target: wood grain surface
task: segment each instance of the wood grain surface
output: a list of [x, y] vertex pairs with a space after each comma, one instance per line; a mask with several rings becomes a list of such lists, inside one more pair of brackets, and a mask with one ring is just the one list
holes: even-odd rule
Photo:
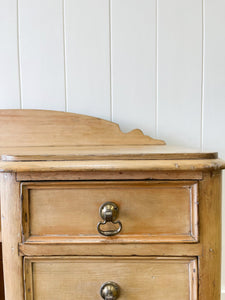
[[4, 285], [3, 272], [3, 268], [2, 253], [2, 245], [0, 242], [0, 300], [4, 300], [5, 299], [4, 296]]
[[204, 174], [204, 180], [200, 184], [200, 205], [199, 209], [200, 215], [200, 222], [201, 242], [203, 247], [202, 251], [202, 255], [199, 256], [199, 300], [205, 300], [220, 299], [221, 295], [221, 225], [221, 213], [222, 215], [221, 206], [221, 172], [213, 172]]
[[87, 161], [83, 160], [77, 161], [44, 161], [40, 163], [39, 161], [15, 162], [6, 162], [0, 161], [0, 172], [60, 172], [58, 171], [65, 172], [71, 171], [74, 172], [94, 172], [98, 171], [102, 172], [108, 172], [141, 171], [160, 171], [188, 171], [219, 170], [225, 168], [225, 161], [218, 159], [204, 159], [200, 160], [196, 159], [194, 160], [126, 160], [99, 160]]
[[[198, 241], [198, 196], [197, 194], [198, 186], [196, 182], [181, 181], [169, 182], [162, 181], [154, 182], [148, 181], [102, 182], [74, 182], [24, 183], [22, 187], [23, 203], [23, 229], [25, 241], [31, 236], [38, 237], [42, 240], [42, 236], [50, 238], [56, 236], [82, 243], [82, 241], [88, 243], [131, 243], [176, 242], [194, 242]], [[119, 218], [123, 226], [122, 232], [114, 237], [106, 238], [99, 234], [96, 227], [98, 222], [103, 220], [99, 215], [99, 207], [106, 202], [115, 202], [119, 208]], [[119, 227], [110, 223], [103, 226], [101, 230], [115, 230]]]
[[134, 146], [130, 145], [126, 146], [122, 145], [103, 145], [99, 146], [63, 146], [59, 147], [55, 146], [49, 147], [29, 147], [31, 146], [23, 147], [0, 147], [0, 156], [2, 161], [42, 161], [49, 160], [53, 161], [84, 160], [110, 160], [117, 159], [136, 160], [134, 159], [143, 160], [175, 160], [184, 159], [182, 160], [193, 159], [217, 159], [219, 155], [215, 152], [202, 152], [197, 149], [191, 149], [179, 147], [175, 147], [164, 145], [157, 146], [153, 145], [144, 145]]
[[0, 110], [0, 125], [1, 129], [0, 144], [8, 147], [31, 146], [48, 146], [95, 145], [133, 145], [166, 144], [160, 140], [156, 140], [144, 135], [140, 130], [134, 130], [129, 133], [123, 133], [117, 124], [101, 119], [78, 114], [41, 110]]
[[44, 256], [69, 255], [74, 255], [75, 252], [77, 256], [78, 255], [108, 255], [106, 256], [116, 255], [133, 256], [131, 255], [142, 256], [185, 256], [189, 256], [190, 254], [196, 257], [202, 255], [202, 245], [198, 243], [187, 243], [183, 244], [179, 243], [174, 244], [164, 243], [159, 243], [144, 245], [140, 243], [138, 244], [123, 244], [123, 245], [116, 243], [87, 243], [72, 243], [67, 239], [48, 239], [40, 241], [40, 239], [31, 238], [30, 240], [25, 243], [19, 243], [19, 256], [36, 256], [40, 255]]
[[74, 257], [46, 258], [25, 258], [25, 264], [26, 300], [36, 300], [63, 299], [68, 300], [79, 299], [83, 300], [92, 299], [101, 299], [100, 292], [101, 285], [108, 281], [115, 281], [120, 287], [121, 291], [119, 299], [123, 300], [127, 299], [136, 300], [140, 300], [147, 297], [150, 299], [161, 300], [165, 298], [169, 300], [179, 299], [186, 300], [197, 300], [197, 261], [193, 258], [131, 258], [113, 257], [109, 258], [97, 257]]
[[21, 213], [20, 188], [20, 184], [15, 180], [15, 174], [4, 173], [6, 174], [1, 174], [1, 206], [2, 238], [3, 260], [4, 277], [5, 289], [5, 300], [11, 300], [15, 299], [20, 300], [24, 300], [24, 290], [22, 274], [23, 274], [23, 267], [22, 258], [18, 254], [18, 245], [22, 240], [22, 234], [21, 230], [22, 226]]

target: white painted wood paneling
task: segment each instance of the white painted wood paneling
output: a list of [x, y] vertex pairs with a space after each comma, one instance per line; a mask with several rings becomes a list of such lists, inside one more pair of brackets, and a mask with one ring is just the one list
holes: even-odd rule
[[221, 300], [225, 300], [225, 291], [222, 291]]
[[20, 93], [19, 84], [20, 86], [19, 77], [18, 54], [17, 41], [17, 0], [1, 0], [0, 3], [0, 67], [0, 109], [9, 108], [20, 108]]
[[113, 112], [113, 120], [120, 124], [121, 128], [126, 131], [136, 128], [142, 128], [146, 134], [155, 135], [155, 90], [156, 32], [156, 11], [155, 0], [112, 0], [111, 15], [112, 26], [111, 27], [112, 41], [111, 45], [112, 49], [112, 90]]
[[109, 0], [65, 0], [65, 23], [66, 65], [66, 76], [68, 111], [96, 116], [108, 119], [110, 118], [110, 81], [109, 36]]
[[221, 152], [225, 156], [225, 141], [224, 137], [225, 125], [225, 119], [224, 115], [225, 111], [225, 28], [225, 0], [210, 0], [206, 1], [205, 12], [206, 12], [205, 19], [205, 68], [204, 97], [204, 128], [203, 141], [205, 149], [215, 149]]
[[[204, 79], [205, 77], [204, 86], [204, 105], [203, 148], [206, 150], [211, 150], [218, 151], [221, 157], [225, 160], [225, 140], [224, 136], [225, 128], [225, 53], [225, 0], [209, 0], [205, 2], [205, 56]], [[223, 254], [222, 261], [223, 259], [222, 268], [222, 288], [225, 289], [225, 221], [223, 217]], [[225, 174], [223, 174], [223, 216], [225, 215]]]
[[65, 110], [64, 68], [63, 45], [63, 17], [62, 0], [19, 0], [19, 27], [20, 45], [21, 67], [22, 97], [22, 102], [23, 108], [36, 108], [60, 110]]
[[200, 147], [201, 133], [201, 86], [202, 64], [202, 0], [158, 0], [158, 135], [172, 144]]

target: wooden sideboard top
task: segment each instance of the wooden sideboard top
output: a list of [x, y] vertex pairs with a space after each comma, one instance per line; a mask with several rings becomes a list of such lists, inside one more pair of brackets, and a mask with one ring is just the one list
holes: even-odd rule
[[201, 152], [194, 149], [180, 148], [171, 146], [163, 145], [158, 146], [154, 145], [103, 145], [97, 146], [53, 146], [37, 147], [39, 146], [32, 147], [28, 146], [26, 147], [0, 147], [0, 156], [2, 161], [54, 161], [59, 160], [63, 161], [84, 160], [110, 160], [119, 159], [132, 160], [137, 159], [142, 160], [179, 159], [217, 159], [218, 155], [217, 152]]
[[190, 149], [173, 147], [166, 145], [164, 141], [152, 138], [144, 135], [141, 130], [136, 129], [128, 133], [123, 133], [117, 124], [97, 118], [77, 114], [54, 111], [38, 110], [0, 110], [0, 125], [1, 129], [0, 138], [0, 171], [10, 172], [43, 171], [49, 171], [110, 170], [190, 170], [215, 169], [221, 169], [225, 167], [224, 161], [220, 160], [216, 152], [202, 152], [198, 149]]

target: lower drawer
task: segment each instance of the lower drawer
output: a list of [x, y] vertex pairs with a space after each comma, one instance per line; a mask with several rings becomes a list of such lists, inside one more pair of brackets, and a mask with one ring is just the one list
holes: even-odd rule
[[[153, 300], [179, 300], [197, 300], [197, 260], [194, 258], [155, 258], [143, 257], [139, 258], [125, 257], [43, 257], [35, 257], [25, 258], [24, 269], [26, 293], [25, 300], [72, 300], [76, 299], [83, 300], [102, 299], [100, 292], [101, 286], [108, 281], [116, 283], [119, 287], [119, 300], [140, 300], [144, 299]], [[103, 291], [107, 293], [107, 285]], [[104, 298], [107, 299], [115, 299], [113, 298]]]

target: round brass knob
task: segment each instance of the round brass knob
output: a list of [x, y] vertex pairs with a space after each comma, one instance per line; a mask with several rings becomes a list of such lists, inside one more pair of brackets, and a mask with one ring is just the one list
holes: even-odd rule
[[[122, 229], [122, 225], [120, 221], [118, 220], [117, 222], [116, 220], [119, 214], [119, 209], [117, 205], [113, 202], [107, 202], [102, 205], [101, 206], [99, 210], [100, 217], [104, 220], [102, 221], [100, 221], [97, 225], [97, 229], [100, 234], [106, 236], [113, 236], [119, 233]], [[118, 229], [114, 230], [102, 230], [101, 227], [102, 226], [106, 224], [108, 222], [110, 222], [114, 224], [118, 224], [119, 225]]]
[[119, 297], [120, 293], [120, 289], [118, 285], [114, 282], [109, 281], [109, 282], [104, 283], [101, 288], [100, 293], [101, 297], [105, 300], [115, 300]]

